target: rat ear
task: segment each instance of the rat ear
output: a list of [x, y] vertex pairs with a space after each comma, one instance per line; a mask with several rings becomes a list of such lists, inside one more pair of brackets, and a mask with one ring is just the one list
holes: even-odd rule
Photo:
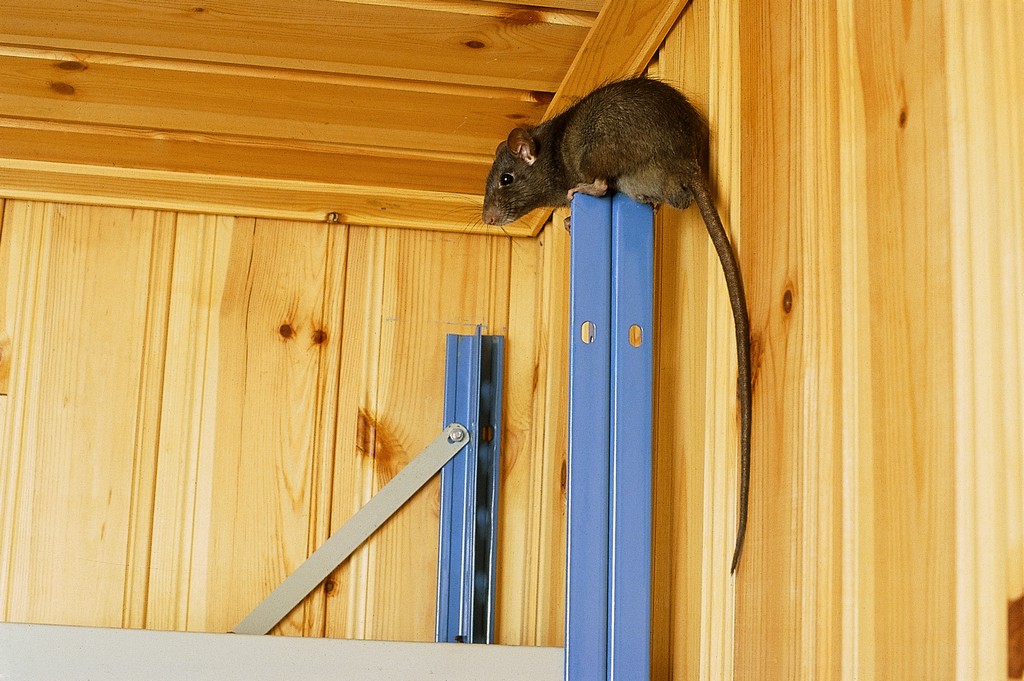
[[507, 142], [509, 148], [513, 154], [531, 166], [536, 160], [536, 144], [534, 139], [527, 130], [520, 128], [515, 128], [509, 134]]

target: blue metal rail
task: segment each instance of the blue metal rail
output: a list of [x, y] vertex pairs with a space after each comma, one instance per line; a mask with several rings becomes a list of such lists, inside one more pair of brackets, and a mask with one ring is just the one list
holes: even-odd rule
[[571, 329], [569, 397], [568, 530], [565, 660], [567, 681], [648, 679], [650, 674], [651, 472], [652, 467], [653, 211], [621, 195], [599, 199], [578, 194], [573, 202], [571, 260]]
[[504, 338], [499, 336], [482, 336], [479, 329], [474, 336], [448, 335], [444, 417], [465, 424], [471, 436], [470, 444], [449, 461], [441, 471], [440, 528], [436, 637], [437, 642], [493, 643], [496, 590], [497, 519], [500, 466], [501, 405]]
[[610, 438], [611, 314], [611, 202], [577, 195], [572, 208], [570, 303], [569, 450], [567, 468], [567, 572], [565, 648], [567, 680], [607, 679], [608, 638]]

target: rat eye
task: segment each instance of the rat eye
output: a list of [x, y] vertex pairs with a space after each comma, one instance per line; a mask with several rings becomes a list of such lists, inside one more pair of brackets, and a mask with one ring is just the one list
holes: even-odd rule
[[499, 177], [499, 182], [501, 186], [507, 186], [511, 184], [514, 180], [514, 176], [510, 173], [504, 173]]

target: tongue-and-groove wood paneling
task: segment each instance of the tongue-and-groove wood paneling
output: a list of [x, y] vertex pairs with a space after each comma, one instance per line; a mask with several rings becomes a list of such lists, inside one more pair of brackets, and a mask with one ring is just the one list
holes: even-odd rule
[[[661, 49], [653, 72], [694, 94], [715, 131], [711, 166], [721, 212], [740, 250], [753, 323], [756, 373], [751, 532], [737, 577], [727, 575], [735, 524], [736, 430], [731, 319], [717, 262], [696, 213], [658, 212], [654, 678], [963, 679], [1021, 677], [1019, 604], [1024, 587], [1024, 411], [1024, 194], [1024, 54], [1013, 39], [1024, 31], [1018, 4], [791, 2], [692, 3]], [[569, 237], [557, 223], [531, 239], [192, 215], [7, 200], [0, 235], [0, 412], [3, 419], [0, 595], [4, 618], [223, 631], [433, 435], [443, 333], [480, 324], [508, 336], [506, 463], [501, 538], [499, 640], [558, 645], [562, 630], [566, 247]], [[436, 489], [429, 489], [284, 623], [282, 634], [431, 638]], [[67, 155], [93, 153], [74, 144]]]
[[[564, 361], [565, 233], [529, 240], [13, 201], [6, 201], [0, 235], [2, 408], [3, 567], [0, 571], [0, 620], [226, 632], [441, 430], [445, 336], [449, 333], [501, 333], [508, 339], [501, 585], [502, 637], [509, 642], [557, 645], [561, 638], [564, 526], [561, 474], [565, 451]], [[436, 573], [438, 488], [435, 480], [277, 629], [293, 635], [432, 640]]]

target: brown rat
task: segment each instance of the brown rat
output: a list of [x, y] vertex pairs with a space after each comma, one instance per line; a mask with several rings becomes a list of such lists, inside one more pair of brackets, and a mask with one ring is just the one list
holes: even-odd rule
[[728, 289], [734, 319], [738, 356], [738, 394], [741, 416], [741, 472], [738, 527], [731, 571], [736, 571], [746, 532], [749, 491], [752, 390], [749, 326], [743, 282], [736, 257], [716, 209], [701, 166], [708, 153], [709, 133], [705, 118], [677, 89], [659, 81], [642, 77], [610, 83], [591, 92], [562, 113], [532, 129], [515, 128], [499, 146], [487, 180], [482, 217], [487, 225], [504, 225], [539, 207], [567, 206], [576, 191], [596, 196], [617, 190], [642, 203], [656, 205], [666, 203], [680, 209], [697, 204], [721, 262]]

